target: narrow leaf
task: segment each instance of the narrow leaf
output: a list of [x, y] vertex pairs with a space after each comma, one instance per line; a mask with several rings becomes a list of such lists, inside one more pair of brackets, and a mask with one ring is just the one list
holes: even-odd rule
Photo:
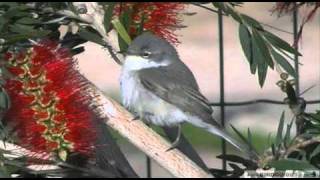
[[2, 111], [8, 109], [10, 106], [10, 100], [9, 96], [5, 90], [6, 89], [1, 88], [0, 97], [0, 107]]
[[99, 44], [103, 46], [105, 45], [105, 43], [101, 37], [99, 35], [88, 30], [83, 28], [80, 28], [79, 32], [78, 33], [80, 37], [86, 40]]
[[218, 155], [217, 158], [222, 159], [233, 162], [237, 163], [241, 163], [243, 165], [248, 168], [253, 169], [257, 168], [258, 166], [255, 162], [250, 160], [251, 159], [246, 159], [240, 156], [236, 155], [226, 154], [225, 155], [221, 154], [223, 155]]
[[257, 45], [255, 44], [258, 44], [254, 41], [252, 41], [252, 50], [253, 58], [253, 62], [256, 63], [256, 66], [258, 70], [258, 76], [260, 88], [261, 86], [262, 88], [265, 81], [267, 73], [267, 67], [268, 67], [266, 63], [263, 59], [264, 58], [260, 52]]
[[273, 69], [274, 68], [274, 64], [272, 59], [271, 56], [270, 52], [265, 40], [263, 38], [259, 32], [253, 29], [252, 32], [253, 39], [258, 48], [260, 53], [261, 53], [262, 56], [264, 61]]
[[227, 14], [230, 14], [232, 18], [239, 22], [240, 23], [242, 23], [242, 21], [239, 14], [231, 7], [227, 5], [225, 10]]
[[131, 43], [131, 39], [127, 32], [125, 28], [119, 20], [117, 17], [116, 19], [114, 19], [111, 21], [115, 29], [123, 40], [129, 45]]
[[299, 52], [285, 41], [273, 34], [267, 31], [264, 31], [263, 34], [266, 39], [274, 46], [278, 48], [282, 49], [290, 53], [295, 54], [299, 54], [297, 55], [302, 56]]
[[108, 3], [108, 6], [106, 12], [105, 10], [104, 21], [104, 26], [107, 33], [110, 27], [112, 17], [114, 8], [115, 7], [115, 3], [113, 1], [112, 3]]
[[274, 50], [272, 49], [271, 51], [272, 55], [274, 58], [276, 62], [278, 62], [281, 67], [289, 74], [296, 79], [297, 75], [295, 70], [289, 62], [281, 55]]
[[251, 67], [253, 63], [252, 49], [252, 40], [251, 35], [248, 29], [245, 25], [241, 24], [239, 26], [239, 37], [242, 48], [243, 51], [250, 65]]
[[255, 150], [254, 146], [252, 146], [244, 136], [237, 130], [234, 126], [230, 125], [231, 127], [242, 140], [244, 142], [250, 147], [250, 150], [252, 150], [256, 153], [257, 153], [256, 148]]
[[291, 128], [293, 124], [293, 120], [290, 122], [291, 123], [287, 125], [286, 132], [284, 138], [284, 142], [286, 147], [289, 145], [290, 137]]
[[271, 147], [272, 152], [273, 156], [276, 156], [276, 149], [274, 144], [272, 144]]
[[5, 45], [6, 44], [11, 44], [15, 43], [19, 41], [35, 38], [38, 38], [47, 36], [47, 35], [51, 32], [47, 30], [43, 30], [41, 31], [33, 31], [29, 33], [24, 34], [12, 35], [13, 34], [5, 35], [1, 35], [1, 37], [6, 39]]
[[263, 30], [263, 28], [259, 22], [251, 17], [244, 14], [241, 14], [241, 17], [246, 23], [247, 24], [254, 28], [261, 30]]
[[279, 122], [277, 133], [275, 145], [278, 147], [281, 143], [282, 141], [282, 136], [284, 123], [284, 119], [285, 115], [283, 111]]
[[286, 170], [290, 169], [291, 170], [318, 170], [317, 168], [307, 162], [294, 159], [282, 159], [277, 161], [275, 160], [270, 162], [268, 165], [275, 168], [277, 170]]
[[267, 67], [268, 67], [266, 63], [262, 63], [264, 64], [258, 64], [258, 73], [259, 83], [260, 87], [263, 87], [267, 74]]
[[311, 158], [311, 159], [316, 156], [320, 154], [320, 145], [318, 145], [312, 152], [310, 156]]
[[13, 32], [21, 34], [33, 33], [32, 32], [36, 31], [33, 26], [24, 25], [20, 24], [14, 24], [10, 26], [10, 30]]

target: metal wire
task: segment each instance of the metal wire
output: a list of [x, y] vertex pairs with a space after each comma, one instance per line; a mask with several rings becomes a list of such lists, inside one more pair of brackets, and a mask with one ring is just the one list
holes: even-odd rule
[[147, 170], [147, 178], [152, 178], [151, 167], [151, 159], [147, 156], [146, 160]]
[[[221, 124], [224, 128], [225, 124], [225, 115], [224, 96], [224, 53], [223, 34], [223, 16], [222, 11], [220, 8], [218, 11], [218, 21], [219, 45], [219, 50], [220, 68], [220, 100], [221, 106], [220, 104], [221, 114]], [[222, 142], [221, 147], [222, 145], [222, 154], [223, 156], [226, 155], [226, 143], [224, 139], [222, 138], [221, 137]], [[223, 170], [226, 170], [226, 160], [224, 159], [223, 158], [222, 165]]]
[[[295, 7], [293, 13], [293, 42], [297, 42], [298, 34], [298, 9], [296, 4], [295, 2]], [[300, 92], [300, 84], [299, 75], [300, 77], [299, 70], [299, 60], [297, 52], [294, 56], [295, 64], [295, 69], [297, 73], [296, 82], [296, 93], [297, 97], [299, 96]], [[295, 44], [294, 48], [298, 51], [298, 43], [293, 43]]]
[[[253, 105], [261, 103], [269, 104], [284, 105], [288, 105], [285, 102], [281, 101], [266, 99], [258, 99], [256, 100], [245, 101], [237, 102], [224, 102], [223, 105], [226, 106], [238, 106]], [[306, 101], [306, 104], [320, 104], [320, 100], [312, 100], [310, 101]], [[214, 106], [220, 106], [223, 104], [220, 102], [216, 103], [212, 103], [209, 105]]]

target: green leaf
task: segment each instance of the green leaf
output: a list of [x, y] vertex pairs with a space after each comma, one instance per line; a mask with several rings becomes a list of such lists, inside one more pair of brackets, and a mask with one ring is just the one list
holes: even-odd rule
[[4, 26], [8, 21], [7, 19], [2, 16], [0, 16], [0, 32], [1, 32]]
[[[239, 37], [242, 48], [243, 51], [250, 65], [251, 68], [252, 66], [256, 67], [256, 64], [252, 62], [254, 61], [253, 57], [252, 40], [251, 35], [249, 31], [245, 25], [241, 24], [239, 26]], [[252, 69], [251, 73], [253, 74], [255, 73], [255, 69], [254, 71], [252, 67]]]
[[129, 45], [131, 43], [131, 39], [127, 32], [125, 28], [119, 20], [117, 17], [116, 19], [114, 19], [111, 21], [115, 29], [122, 39]]
[[266, 63], [262, 63], [264, 64], [258, 64], [258, 74], [260, 88], [261, 86], [262, 88], [266, 79], [267, 73], [267, 67], [268, 67]]
[[256, 41], [252, 41], [252, 45], [253, 63], [257, 64], [255, 65], [258, 69], [258, 76], [260, 88], [261, 86], [262, 88], [265, 81], [267, 73], [267, 67], [268, 69], [267, 63], [262, 59], [264, 58], [260, 52], [258, 48]]
[[244, 142], [250, 147], [250, 150], [253, 150], [256, 154], [257, 152], [257, 151], [251, 143], [250, 145], [250, 142], [244, 137], [245, 136], [241, 134], [234, 126], [230, 125], [231, 127], [242, 140]]
[[253, 42], [252, 40], [253, 63], [254, 61], [257, 65], [258, 71], [258, 75], [260, 87], [263, 87], [267, 74], [268, 66], [269, 65], [272, 69], [274, 65], [268, 48], [265, 42], [261, 36], [256, 30], [252, 29], [252, 36]]
[[287, 124], [286, 133], [285, 132], [284, 140], [285, 146], [289, 145], [290, 138], [290, 134], [293, 123], [293, 119], [290, 123], [291, 124]]
[[101, 36], [100, 36], [96, 33], [95, 33], [83, 28], [80, 28], [79, 33], [78, 31], [79, 36], [86, 40], [96, 43], [103, 46], [105, 45], [105, 43], [102, 38]]
[[258, 48], [260, 53], [261, 53], [263, 59], [272, 69], [274, 68], [274, 64], [270, 54], [270, 52], [265, 40], [263, 38], [259, 32], [253, 29], [252, 32], [253, 39]]
[[107, 33], [110, 28], [111, 20], [113, 15], [113, 11], [115, 6], [115, 4], [113, 1], [112, 3], [108, 3], [108, 6], [106, 12], [105, 10], [104, 21], [104, 26]]
[[0, 2], [0, 7], [6, 6], [7, 7], [12, 7], [10, 8], [18, 6], [18, 3], [16, 2]]
[[24, 17], [16, 21], [16, 23], [27, 25], [38, 24], [42, 22], [38, 19], [33, 18], [29, 17]]
[[212, 2], [213, 6], [214, 6], [219, 9], [221, 9], [223, 12], [228, 13], [226, 11], [225, 4], [222, 2]]
[[[123, 12], [122, 13], [119, 18], [119, 20], [125, 29], [128, 33], [132, 22], [131, 13], [132, 15], [132, 9], [129, 9]], [[118, 41], [120, 49], [121, 52], [125, 52], [127, 49], [129, 45], [121, 36], [118, 32]]]
[[302, 56], [301, 53], [300, 53], [294, 48], [285, 41], [273, 34], [267, 31], [264, 31], [263, 34], [266, 39], [274, 46], [278, 48], [282, 49], [292, 54], [299, 54], [297, 55]]
[[273, 156], [276, 156], [276, 149], [274, 144], [272, 142], [271, 147], [271, 148]]
[[292, 76], [292, 77], [297, 78], [297, 75], [295, 70], [289, 62], [281, 55], [274, 50], [272, 49], [271, 51], [272, 55], [276, 62], [280, 63], [279, 64], [286, 72]]
[[284, 124], [284, 119], [285, 115], [283, 111], [279, 122], [277, 133], [275, 144], [276, 148], [277, 147], [281, 144], [282, 140], [282, 136]]
[[260, 23], [251, 17], [244, 14], [241, 14], [241, 17], [244, 22], [250, 26], [257, 29], [262, 30], [263, 30], [263, 28]]
[[251, 151], [252, 150], [256, 152], [257, 152], [257, 151], [253, 145], [252, 136], [250, 129], [248, 127], [247, 131], [248, 137], [248, 143]]
[[318, 145], [312, 152], [310, 156], [311, 158], [309, 159], [311, 159], [316, 156], [320, 154], [320, 145]]
[[5, 89], [2, 88], [0, 94], [0, 107], [2, 110], [6, 110], [9, 109], [10, 105], [10, 100], [9, 96], [5, 90]]
[[39, 38], [47, 36], [51, 31], [46, 30], [42, 30], [40, 31], [34, 31], [23, 34], [11, 35], [13, 34], [1, 35], [0, 37], [5, 38], [3, 39], [7, 39], [6, 40], [5, 44], [13, 44], [19, 41], [35, 38]]
[[227, 5], [225, 9], [225, 11], [226, 13], [231, 15], [233, 19], [234, 19], [240, 23], [242, 23], [241, 17], [239, 15], [233, 8]]
[[300, 161], [295, 159], [283, 159], [276, 161], [276, 160], [269, 162], [269, 164], [268, 165], [276, 169], [277, 170], [318, 170], [318, 169], [309, 163], [304, 161]]
[[28, 7], [22, 6], [17, 6], [19, 7], [10, 8], [7, 12], [3, 14], [3, 17], [7, 19], [10, 19], [14, 17], [25, 17], [30, 15], [30, 13], [24, 11], [27, 9], [28, 9]]
[[10, 26], [10, 30], [13, 32], [21, 34], [26, 34], [31, 33], [36, 31], [33, 26], [18, 24], [14, 24]]
[[222, 159], [233, 162], [238, 163], [240, 163], [246, 167], [252, 169], [256, 169], [258, 167], [256, 163], [255, 162], [250, 160], [251, 159], [246, 159], [240, 156], [236, 155], [226, 154], [221, 154], [223, 155], [218, 155], [217, 158]]

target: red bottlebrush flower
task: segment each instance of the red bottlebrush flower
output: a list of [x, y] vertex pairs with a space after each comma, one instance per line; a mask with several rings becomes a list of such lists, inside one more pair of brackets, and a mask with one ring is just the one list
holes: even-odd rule
[[93, 151], [96, 135], [95, 128], [91, 120], [91, 113], [87, 106], [90, 97], [81, 90], [87, 83], [86, 79], [76, 70], [76, 63], [67, 49], [59, 48], [57, 43], [49, 41], [43, 41], [24, 52], [19, 54], [7, 53], [5, 57], [7, 61], [6, 67], [15, 77], [7, 80], [5, 87], [11, 99], [11, 107], [5, 115], [4, 120], [15, 129], [19, 141], [19, 145], [38, 154], [55, 154], [65, 161], [68, 152], [76, 152], [88, 155]]
[[174, 44], [178, 44], [179, 42], [175, 33], [176, 29], [181, 26], [182, 19], [179, 16], [180, 11], [184, 10], [186, 8], [186, 4], [182, 3], [152, 2], [138, 3], [134, 3], [120, 3], [116, 6], [115, 11], [116, 15], [121, 15], [126, 12], [129, 12], [129, 17], [132, 21], [129, 26], [129, 35], [133, 38], [139, 35], [139, 29], [142, 23], [143, 30], [147, 30], [152, 32], [157, 35], [164, 38], [170, 42]]

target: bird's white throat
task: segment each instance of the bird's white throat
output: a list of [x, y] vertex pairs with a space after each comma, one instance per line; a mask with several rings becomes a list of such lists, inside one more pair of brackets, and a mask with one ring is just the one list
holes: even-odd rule
[[130, 56], [126, 56], [125, 61], [123, 65], [123, 68], [127, 71], [134, 71], [143, 69], [148, 68], [152, 68], [164, 66], [167, 66], [171, 63], [168, 61], [163, 61], [159, 63], [154, 61], [149, 60], [140, 56], [128, 55]]

